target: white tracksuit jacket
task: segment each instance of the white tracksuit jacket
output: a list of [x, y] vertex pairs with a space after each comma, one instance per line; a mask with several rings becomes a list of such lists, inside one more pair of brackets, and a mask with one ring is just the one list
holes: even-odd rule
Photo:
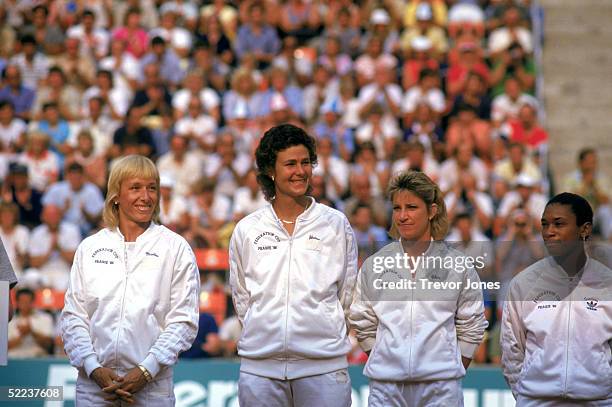
[[78, 247], [70, 275], [70, 284], [65, 297], [65, 304], [61, 317], [61, 328], [66, 352], [72, 365], [85, 371], [88, 377], [95, 368], [102, 366], [124, 372], [140, 364], [147, 368], [154, 377], [162, 378], [172, 376], [171, 366], [175, 364], [179, 353], [190, 348], [198, 329], [199, 274], [191, 248], [183, 238], [165, 227], [153, 224], [133, 242], [125, 242], [119, 230], [104, 229], [84, 240]]
[[292, 379], [326, 373], [347, 367], [347, 354], [350, 349], [345, 319], [351, 302], [357, 271], [357, 251], [354, 234], [346, 217], [339, 211], [313, 201], [310, 206], [297, 218], [293, 234], [289, 235], [269, 204], [246, 217], [237, 224], [230, 241], [230, 280], [235, 308], [243, 329], [238, 345], [238, 352], [241, 357], [241, 371], [261, 376], [279, 379]]
[[515, 396], [521, 395], [530, 398], [563, 398], [571, 400], [609, 400], [612, 406], [612, 270], [593, 258], [587, 257], [587, 263], [579, 274], [570, 278], [551, 256], [535, 263], [517, 275], [511, 282], [503, 311], [501, 338], [503, 373]]
[[[480, 287], [472, 288], [468, 283], [479, 284], [480, 280], [473, 267], [449, 267], [461, 264], [462, 253], [449, 247], [443, 242], [432, 242], [423, 256], [432, 259], [442, 259], [447, 263], [442, 265], [431, 263], [426, 267], [419, 266], [414, 271], [395, 265], [387, 265], [381, 270], [377, 259], [393, 258], [404, 253], [400, 241], [389, 244], [367, 259], [361, 268], [350, 314], [351, 327], [355, 329], [358, 341], [364, 351], [372, 351], [363, 372], [369, 379], [398, 382], [403, 381], [412, 382], [459, 379], [465, 375], [461, 355], [471, 359], [481, 340], [488, 324], [484, 316], [483, 296]], [[381, 288], [382, 282], [397, 283], [412, 281], [412, 288], [397, 289]], [[438, 286], [427, 286], [438, 282]]]

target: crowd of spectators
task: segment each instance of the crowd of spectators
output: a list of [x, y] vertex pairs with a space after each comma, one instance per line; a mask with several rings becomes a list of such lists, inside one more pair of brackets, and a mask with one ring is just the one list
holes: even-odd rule
[[[72, 259], [79, 242], [100, 227], [106, 176], [115, 159], [126, 154], [143, 154], [155, 160], [161, 174], [161, 221], [188, 239], [194, 248], [225, 249], [236, 221], [265, 204], [255, 177], [253, 152], [262, 133], [272, 125], [289, 122], [306, 128], [318, 141], [319, 162], [312, 179], [312, 195], [319, 201], [344, 211], [354, 227], [362, 258], [387, 243], [390, 209], [383, 192], [395, 172], [411, 169], [423, 171], [441, 186], [453, 227], [448, 238], [470, 251], [477, 245], [493, 254], [482, 279], [508, 281], [540, 250], [530, 242], [537, 240], [544, 203], [553, 191], [567, 190], [585, 195], [596, 210], [596, 230], [603, 240], [612, 237], [612, 211], [609, 204], [610, 185], [597, 170], [597, 152], [587, 147], [579, 153], [576, 172], [567, 175], [563, 185], [553, 185], [548, 166], [548, 136], [541, 123], [542, 107], [534, 96], [537, 77], [529, 0], [267, 0], [263, 1], [137, 0], [4, 0], [0, 2], [0, 174], [1, 181], [0, 234], [23, 287], [65, 290]], [[52, 350], [55, 334], [50, 320], [32, 309], [33, 292], [25, 290], [18, 293], [19, 314], [10, 331], [12, 348], [30, 347], [29, 357]], [[234, 317], [221, 321], [203, 315], [196, 345], [186, 356], [233, 355], [240, 327]], [[202, 272], [203, 290], [223, 289], [223, 274]], [[476, 361], [499, 362], [494, 342], [489, 350], [484, 346]], [[494, 322], [496, 311], [493, 301], [488, 315]], [[363, 361], [358, 352], [351, 358]]]

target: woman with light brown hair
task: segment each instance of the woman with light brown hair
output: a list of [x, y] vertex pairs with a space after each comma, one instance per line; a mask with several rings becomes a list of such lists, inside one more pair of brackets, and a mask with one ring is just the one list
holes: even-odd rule
[[442, 193], [436, 184], [422, 172], [410, 171], [399, 174], [391, 180], [388, 192], [389, 198], [393, 205], [391, 235], [399, 240], [389, 244], [367, 259], [362, 266], [350, 314], [350, 322], [362, 349], [371, 354], [363, 372], [370, 380], [370, 392], [368, 405], [373, 407], [395, 405], [423, 406], [428, 405], [463, 406], [461, 380], [484, 334], [487, 323], [484, 316], [483, 297], [478, 276], [475, 270], [459, 252], [447, 246], [443, 241], [448, 229], [448, 220]]

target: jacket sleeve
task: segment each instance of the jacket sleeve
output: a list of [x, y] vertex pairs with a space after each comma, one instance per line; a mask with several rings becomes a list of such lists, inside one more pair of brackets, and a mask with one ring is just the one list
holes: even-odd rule
[[84, 284], [82, 260], [82, 245], [77, 249], [70, 274], [69, 285], [65, 297], [65, 302], [63, 310], [60, 317], [60, 326], [62, 339], [64, 343], [64, 348], [72, 365], [78, 368], [84, 368], [88, 377], [96, 368], [101, 367], [94, 349], [90, 332], [90, 313], [86, 299], [86, 288]]
[[347, 219], [345, 217], [345, 235], [346, 243], [344, 263], [343, 278], [338, 287], [338, 295], [345, 315], [345, 319], [347, 323], [347, 330], [349, 326], [349, 318], [350, 308], [352, 303], [358, 271], [358, 258], [356, 240], [354, 233]]
[[521, 311], [522, 302], [515, 299], [511, 285], [506, 299], [504, 302], [501, 326], [501, 333], [500, 337], [502, 354], [501, 359], [502, 372], [516, 399], [518, 393], [516, 389], [520, 373], [522, 369], [525, 357], [526, 331], [521, 316]]
[[484, 312], [483, 294], [481, 288], [468, 286], [468, 279], [473, 283], [479, 283], [480, 281], [477, 273], [473, 268], [469, 268], [465, 273], [461, 292], [458, 301], [455, 319], [456, 332], [459, 346], [462, 356], [471, 359], [482, 341], [484, 337], [484, 332], [488, 325]]
[[353, 298], [353, 302], [350, 309], [349, 319], [350, 327], [355, 330], [356, 338], [361, 348], [366, 352], [370, 351], [374, 347], [379, 321], [377, 316], [372, 306], [371, 300], [368, 297], [368, 290], [365, 284], [368, 284], [367, 271], [367, 260], [359, 271], [357, 281], [355, 292]]
[[199, 293], [200, 287], [199, 274], [194, 254], [187, 242], [183, 240], [181, 245], [177, 248], [178, 252], [176, 257], [170, 291], [170, 308], [165, 321], [165, 327], [151, 348], [146, 358], [140, 363], [154, 376], [158, 373], [162, 365], [174, 365], [177, 361], [179, 354], [191, 347], [198, 331], [199, 311]]
[[246, 287], [245, 278], [241, 255], [243, 247], [242, 237], [240, 234], [240, 225], [238, 225], [231, 236], [229, 248], [230, 283], [232, 295], [232, 299], [236, 313], [241, 325], [244, 325], [244, 321], [249, 304], [250, 298], [250, 294]]

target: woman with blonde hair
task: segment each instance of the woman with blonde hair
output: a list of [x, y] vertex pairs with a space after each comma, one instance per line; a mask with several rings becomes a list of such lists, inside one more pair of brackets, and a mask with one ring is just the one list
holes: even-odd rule
[[447, 246], [443, 241], [448, 229], [448, 220], [442, 193], [436, 184], [422, 172], [411, 171], [398, 174], [391, 180], [388, 193], [393, 208], [390, 234], [399, 240], [389, 244], [367, 259], [361, 267], [359, 279], [350, 312], [350, 322], [362, 349], [371, 355], [363, 372], [370, 380], [369, 406], [428, 406], [432, 405], [463, 406], [461, 380], [484, 334], [487, 323], [484, 316], [483, 297], [478, 276], [473, 266], [457, 251]]
[[144, 156], [131, 155], [117, 160], [110, 173], [103, 217], [106, 228], [85, 239], [78, 247], [73, 264], [60, 323], [65, 349], [71, 363], [79, 371], [76, 387], [76, 405], [101, 405], [108, 401], [119, 400], [141, 406], [174, 406], [172, 366], [176, 363], [179, 353], [190, 348], [198, 330], [198, 309], [199, 275], [192, 250], [182, 237], [159, 224], [159, 175], [154, 163]]
[[223, 102], [223, 115], [226, 121], [231, 122], [235, 119], [244, 117], [252, 119], [256, 113], [260, 110], [259, 101], [260, 98], [257, 95], [257, 86], [253, 72], [249, 69], [245, 67], [240, 67], [232, 75], [230, 83], [231, 89], [224, 95]]

